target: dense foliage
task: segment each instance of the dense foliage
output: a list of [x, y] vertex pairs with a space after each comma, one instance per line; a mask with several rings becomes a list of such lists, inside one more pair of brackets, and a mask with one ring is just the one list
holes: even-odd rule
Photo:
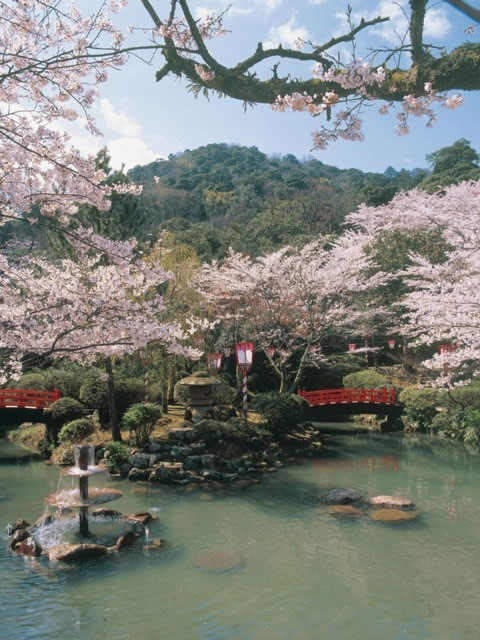
[[136, 446], [141, 447], [148, 443], [150, 437], [155, 427], [156, 423], [162, 414], [162, 410], [159, 405], [151, 403], [139, 403], [133, 405], [128, 408], [123, 417], [123, 426], [133, 434]]
[[84, 440], [93, 433], [95, 428], [93, 422], [88, 418], [79, 418], [64, 425], [60, 431], [58, 438], [61, 443], [69, 442], [74, 443], [82, 442]]
[[261, 415], [266, 425], [277, 437], [295, 429], [295, 427], [307, 420], [309, 414], [307, 402], [299, 396], [294, 394], [287, 394], [267, 393], [256, 396], [253, 403], [253, 407]]

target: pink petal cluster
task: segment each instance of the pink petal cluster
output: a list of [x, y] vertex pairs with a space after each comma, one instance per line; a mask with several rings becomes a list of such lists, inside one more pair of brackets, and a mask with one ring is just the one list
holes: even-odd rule
[[[20, 262], [2, 255], [0, 285], [0, 345], [5, 356], [2, 360], [1, 375], [13, 377], [21, 371], [20, 360], [25, 353], [57, 356], [90, 363], [99, 355], [124, 355], [153, 343], [165, 346], [169, 352], [197, 358], [202, 353], [181, 344], [189, 336], [177, 323], [164, 320], [167, 305], [158, 291], [160, 285], [174, 276], [157, 264], [147, 263], [135, 255], [135, 242], [116, 242], [87, 231], [81, 241], [74, 243], [75, 259], [65, 258], [54, 262], [38, 256], [31, 256]], [[108, 251], [108, 263], [100, 257]]]
[[480, 247], [480, 182], [469, 181], [446, 188], [443, 194], [429, 194], [419, 189], [397, 195], [389, 204], [377, 208], [364, 206], [347, 218], [347, 224], [354, 226], [366, 236], [365, 244], [389, 232], [433, 232], [440, 233], [446, 248], [444, 261], [439, 263], [420, 255], [411, 255], [412, 266], [394, 276], [403, 278], [410, 289], [403, 299], [399, 300], [399, 307], [407, 310], [399, 317], [405, 333], [415, 339], [416, 344], [450, 343], [456, 345], [456, 349], [449, 353], [436, 355], [424, 364], [439, 374], [439, 384], [448, 384], [480, 372]]
[[195, 70], [197, 74], [203, 82], [210, 82], [214, 80], [215, 78], [215, 72], [204, 65], [196, 64], [195, 65]]
[[106, 210], [109, 205], [108, 196], [113, 189], [99, 185], [106, 176], [96, 169], [93, 158], [84, 159], [71, 144], [69, 136], [57, 125], [62, 120], [72, 121], [81, 117], [90, 133], [99, 134], [89, 110], [98, 94], [97, 85], [107, 79], [108, 70], [123, 65], [125, 57], [116, 53], [123, 41], [123, 35], [110, 19], [109, 12], [117, 12], [126, 4], [126, 0], [110, 0], [89, 15], [82, 15], [75, 5], [50, 1], [22, 0], [16, 2], [2, 2], [0, 8], [0, 205], [3, 217], [14, 216], [36, 204], [41, 206], [45, 215], [58, 211], [68, 215], [77, 210], [78, 204], [89, 203]]

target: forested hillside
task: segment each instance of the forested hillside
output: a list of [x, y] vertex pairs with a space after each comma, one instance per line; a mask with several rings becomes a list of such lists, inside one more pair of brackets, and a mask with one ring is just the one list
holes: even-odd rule
[[312, 158], [301, 160], [290, 154], [285, 156], [268, 156], [256, 148], [222, 144], [212, 144], [142, 166], [137, 166], [128, 173], [129, 178], [144, 185], [140, 205], [145, 214], [150, 232], [160, 227], [173, 231], [178, 241], [193, 245], [202, 258], [207, 259], [221, 255], [231, 245], [236, 249], [252, 253], [261, 253], [289, 243], [301, 242], [318, 233], [337, 233], [346, 215], [363, 202], [381, 204], [389, 201], [396, 191], [410, 189], [426, 178], [430, 172], [426, 169], [402, 170], [397, 172], [391, 166], [383, 173], [365, 173], [357, 169], [342, 170]]

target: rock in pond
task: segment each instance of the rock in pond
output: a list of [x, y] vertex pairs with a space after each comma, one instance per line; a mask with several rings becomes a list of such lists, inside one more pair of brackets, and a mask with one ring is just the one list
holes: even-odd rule
[[65, 543], [52, 548], [48, 552], [50, 561], [71, 562], [84, 561], [106, 556], [109, 552], [108, 548], [102, 545], [94, 544], [71, 544]]
[[33, 537], [28, 537], [23, 541], [17, 544], [15, 548], [15, 552], [21, 555], [29, 557], [37, 557], [42, 555], [42, 549], [34, 539]]
[[144, 545], [143, 550], [148, 552], [149, 551], [157, 551], [164, 548], [166, 545], [166, 539], [156, 538], [152, 540], [150, 544], [146, 545]]
[[329, 503], [336, 504], [346, 504], [354, 502], [362, 501], [362, 496], [357, 490], [349, 488], [344, 489], [334, 489], [330, 491], [327, 495], [327, 499]]
[[92, 517], [121, 517], [122, 515], [119, 511], [111, 509], [105, 508], [97, 508], [92, 511]]
[[147, 524], [153, 520], [153, 516], [148, 512], [141, 512], [139, 513], [131, 514], [127, 516], [126, 517], [127, 520], [131, 522], [137, 522], [143, 525]]
[[371, 519], [375, 521], [388, 523], [391, 522], [410, 521], [416, 519], [419, 513], [412, 511], [404, 511], [400, 509], [392, 508], [382, 508], [372, 511], [371, 515]]
[[140, 537], [140, 534], [133, 531], [131, 531], [122, 535], [117, 541], [115, 546], [116, 550], [120, 551], [131, 547], [135, 544], [136, 540]]
[[365, 513], [358, 509], [350, 505], [336, 505], [329, 508], [328, 513], [329, 515], [340, 518], [344, 518], [361, 517], [365, 515]]
[[401, 496], [381, 495], [380, 496], [376, 496], [370, 499], [369, 503], [374, 506], [385, 507], [401, 508], [406, 507], [411, 507], [415, 504], [410, 500]]
[[244, 558], [236, 552], [232, 551], [211, 551], [198, 554], [193, 561], [196, 567], [209, 571], [216, 572], [221, 572], [231, 570], [239, 567], [244, 564]]
[[31, 525], [25, 519], [21, 518], [19, 518], [12, 524], [8, 524], [7, 527], [7, 532], [6, 530], [7, 535], [13, 535], [17, 530], [21, 529], [25, 529], [29, 527]]
[[10, 541], [10, 547], [11, 549], [15, 549], [17, 544], [18, 544], [30, 537], [30, 533], [29, 532], [26, 528], [21, 528], [23, 529], [17, 529], [13, 534]]

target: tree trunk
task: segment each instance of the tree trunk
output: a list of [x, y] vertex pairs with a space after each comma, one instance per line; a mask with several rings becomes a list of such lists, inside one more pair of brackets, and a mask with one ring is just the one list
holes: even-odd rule
[[105, 360], [105, 370], [108, 376], [107, 381], [108, 406], [111, 431], [113, 440], [118, 442], [122, 441], [115, 399], [115, 390], [111, 359], [109, 356]]

